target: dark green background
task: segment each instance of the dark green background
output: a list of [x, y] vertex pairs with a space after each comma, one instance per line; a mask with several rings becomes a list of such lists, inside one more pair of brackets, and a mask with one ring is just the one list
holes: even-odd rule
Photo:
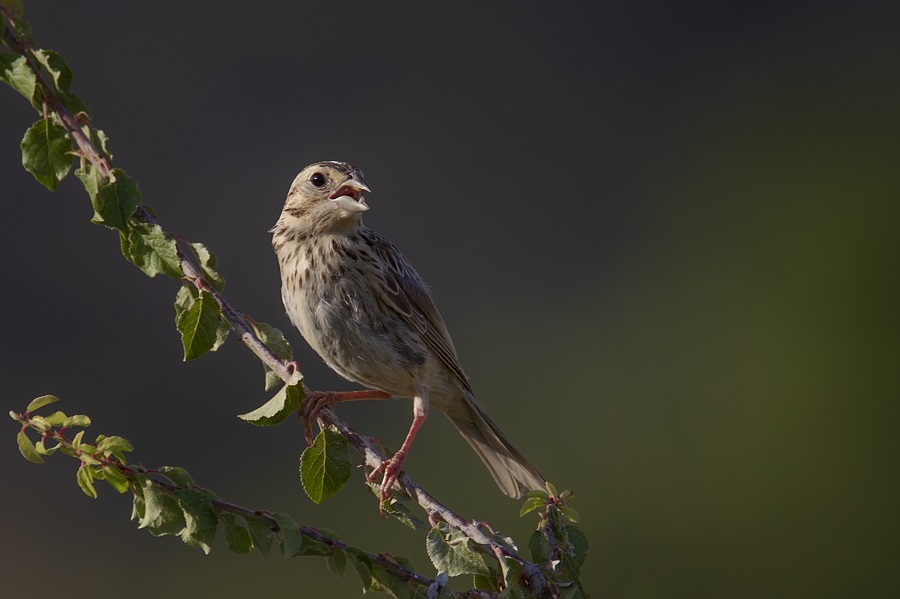
[[[278, 270], [267, 236], [295, 172], [316, 159], [346, 159], [363, 169], [373, 189], [365, 222], [397, 242], [429, 282], [481, 400], [511, 438], [561, 488], [573, 488], [592, 550], [583, 578], [594, 597], [881, 597], [898, 594], [897, 433], [900, 380], [900, 204], [900, 44], [888, 3], [546, 3], [292, 3], [290, 8], [257, 3], [129, 3], [26, 3], [37, 41], [67, 57], [75, 74], [74, 89], [92, 109], [95, 124], [109, 133], [117, 165], [130, 172], [166, 227], [216, 251], [235, 306], [290, 333], [310, 386], [352, 389], [325, 368], [292, 330], [280, 304]], [[18, 140], [36, 117], [21, 96], [0, 88], [0, 167], [3, 336], [0, 345], [3, 409], [22, 409], [32, 397], [52, 392], [63, 398], [60, 410], [90, 414], [98, 432], [127, 436], [145, 466], [178, 464], [231, 502], [290, 513], [301, 523], [329, 527], [364, 549], [406, 554], [430, 574], [422, 538], [378, 514], [359, 479], [322, 507], [304, 497], [295, 473], [303, 441], [298, 425], [256, 429], [234, 417], [263, 403], [262, 368], [238, 342], [184, 365], [171, 307], [176, 283], [148, 279], [119, 256], [116, 235], [89, 223], [90, 205], [74, 179], [51, 195], [19, 167]], [[231, 555], [219, 541], [210, 556], [133, 529], [128, 501], [102, 485], [97, 502], [80, 494], [72, 460], [58, 456], [40, 468], [19, 458], [10, 421], [0, 461], [4, 481], [0, 584], [9, 597], [50, 587], [75, 598], [117, 591], [137, 597], [360, 596], [354, 573], [335, 580], [321, 560]], [[465, 516], [484, 520], [524, 541], [534, 521], [517, 517], [518, 504], [503, 497], [467, 445], [437, 413], [427, 423], [407, 464], [411, 475]], [[339, 412], [360, 430], [396, 446], [410, 423], [409, 402], [345, 405]]]

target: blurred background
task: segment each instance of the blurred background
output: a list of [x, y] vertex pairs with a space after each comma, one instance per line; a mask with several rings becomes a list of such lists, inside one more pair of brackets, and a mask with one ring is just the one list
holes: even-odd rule
[[[364, 170], [372, 189], [366, 223], [395, 241], [429, 283], [482, 403], [517, 445], [560, 488], [572, 488], [592, 549], [583, 580], [594, 597], [884, 597], [898, 594], [897, 444], [900, 322], [900, 77], [896, 3], [579, 3], [503, 2], [474, 5], [372, 2], [263, 4], [195, 2], [172, 6], [108, 1], [25, 3], [37, 42], [69, 60], [77, 92], [110, 138], [116, 164], [131, 173], [165, 227], [216, 251], [235, 306], [286, 331], [312, 388], [351, 390], [306, 347], [284, 314], [269, 233], [295, 173], [322, 158], [350, 161]], [[296, 477], [302, 430], [291, 421], [272, 429], [254, 428], [234, 417], [265, 402], [261, 365], [234, 338], [217, 353], [183, 364], [172, 304], [177, 282], [149, 279], [121, 258], [115, 234], [91, 224], [89, 199], [71, 177], [52, 195], [20, 167], [19, 140], [36, 116], [23, 98], [4, 85], [0, 91], [4, 335], [0, 343], [4, 412], [48, 392], [62, 397], [58, 409], [92, 416], [91, 434], [119, 434], [131, 440], [144, 466], [179, 465], [228, 500], [255, 509], [287, 512], [302, 524], [328, 527], [366, 550], [407, 555], [431, 575], [421, 536], [378, 514], [358, 475], [337, 497], [318, 507], [306, 498]], [[354, 572], [334, 579], [322, 560], [232, 555], [219, 538], [211, 556], [135, 529], [129, 500], [102, 484], [98, 501], [77, 489], [73, 461], [57, 455], [40, 468], [19, 457], [10, 421], [0, 467], [6, 484], [0, 582], [7, 597], [35, 591], [34, 574], [78, 598], [118, 588], [136, 597], [361, 596]], [[535, 521], [517, 518], [519, 504], [502, 496], [474, 454], [437, 412], [428, 421], [407, 463], [409, 474], [465, 516], [487, 521], [524, 543]], [[359, 430], [398, 446], [411, 420], [409, 401], [343, 405], [338, 412]]]

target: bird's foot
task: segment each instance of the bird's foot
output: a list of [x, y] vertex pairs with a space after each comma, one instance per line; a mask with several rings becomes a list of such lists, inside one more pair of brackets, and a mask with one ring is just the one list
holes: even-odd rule
[[319, 412], [323, 409], [328, 408], [332, 408], [338, 401], [338, 394], [334, 392], [329, 392], [315, 391], [306, 396], [302, 403], [301, 409], [298, 415], [303, 423], [305, 436], [308, 446], [311, 446], [313, 442], [312, 429], [312, 424], [317, 420]]
[[402, 471], [401, 468], [406, 458], [406, 453], [401, 450], [396, 453], [390, 458], [384, 461], [368, 475], [368, 482], [374, 482], [380, 473], [383, 477], [380, 487], [380, 501], [379, 506], [382, 516], [384, 515], [384, 504], [388, 497], [393, 487]]
[[[359, 391], [313, 391], [304, 398], [298, 417], [303, 422], [305, 435], [308, 445], [312, 445], [312, 425], [318, 418], [319, 412], [323, 409], [332, 409], [338, 402], [364, 400], [382, 400], [391, 399], [391, 394], [378, 390], [368, 389]], [[293, 362], [289, 364], [297, 364]]]

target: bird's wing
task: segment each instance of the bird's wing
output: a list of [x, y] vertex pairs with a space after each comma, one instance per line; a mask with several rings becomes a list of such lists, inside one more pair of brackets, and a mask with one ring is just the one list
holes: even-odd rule
[[460, 365], [452, 340], [425, 284], [409, 262], [389, 240], [370, 230], [366, 231], [373, 243], [370, 246], [377, 256], [377, 274], [380, 284], [376, 285], [381, 299], [389, 306], [396, 310], [413, 329], [419, 333], [427, 345], [448, 369], [453, 372], [466, 389], [472, 391], [468, 380]]

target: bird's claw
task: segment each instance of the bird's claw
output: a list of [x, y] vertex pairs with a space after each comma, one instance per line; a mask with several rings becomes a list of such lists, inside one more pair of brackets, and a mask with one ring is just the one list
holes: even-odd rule
[[383, 475], [382, 481], [380, 487], [380, 501], [379, 506], [382, 516], [384, 515], [384, 506], [394, 485], [397, 481], [402, 471], [401, 469], [406, 457], [405, 452], [399, 451], [389, 459], [385, 460], [368, 475], [368, 482], [374, 482], [380, 473]]
[[299, 415], [304, 425], [304, 432], [308, 447], [313, 444], [312, 428], [312, 423], [317, 420], [319, 412], [323, 409], [328, 408], [332, 408], [336, 402], [335, 393], [329, 392], [315, 391], [306, 396], [303, 401]]

